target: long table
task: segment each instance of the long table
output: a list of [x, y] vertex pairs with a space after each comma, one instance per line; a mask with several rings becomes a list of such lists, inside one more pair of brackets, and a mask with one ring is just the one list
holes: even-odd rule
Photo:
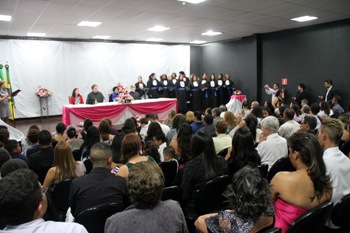
[[168, 117], [168, 112], [171, 110], [175, 110], [177, 113], [177, 99], [167, 98], [161, 98], [157, 99], [135, 100], [129, 103], [119, 103], [113, 102], [105, 103], [101, 103], [94, 105], [88, 105], [84, 104], [80, 105], [64, 105], [62, 108], [62, 122], [66, 125], [82, 125], [82, 123], [86, 118], [90, 118], [93, 121], [94, 125], [98, 125], [101, 120], [106, 117], [110, 118], [114, 125], [119, 125], [123, 124], [126, 119], [138, 115], [144, 115], [147, 113], [157, 113], [160, 121], [166, 120]]

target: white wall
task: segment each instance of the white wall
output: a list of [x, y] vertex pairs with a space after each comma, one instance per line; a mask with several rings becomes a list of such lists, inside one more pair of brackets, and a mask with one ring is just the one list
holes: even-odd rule
[[62, 105], [68, 104], [68, 97], [74, 88], [78, 87], [85, 100], [87, 95], [91, 90], [91, 84], [99, 84], [99, 89], [106, 98], [116, 84], [120, 83], [129, 86], [137, 81], [137, 76], [141, 75], [145, 83], [152, 72], [156, 73], [158, 78], [163, 73], [169, 75], [173, 72], [183, 71], [188, 75], [190, 68], [190, 46], [184, 45], [162, 45], [140, 44], [101, 43], [91, 42], [71, 42], [28, 40], [0, 40], [0, 64], [5, 65], [8, 61], [12, 90], [20, 89], [23, 91], [15, 98], [16, 108], [16, 118], [27, 118], [40, 116], [39, 100], [35, 93], [36, 88], [40, 85], [49, 89], [54, 94], [49, 99], [50, 115], [61, 115]]

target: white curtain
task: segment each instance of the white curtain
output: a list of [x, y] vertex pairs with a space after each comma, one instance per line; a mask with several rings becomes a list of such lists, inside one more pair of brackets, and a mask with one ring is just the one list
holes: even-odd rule
[[[22, 91], [15, 97], [16, 113], [16, 118], [27, 118], [40, 116], [39, 98], [35, 95], [35, 91], [39, 85], [50, 90], [54, 94], [49, 99], [49, 115], [61, 115], [62, 105], [68, 104], [68, 97], [72, 92], [73, 88], [78, 87], [85, 100], [87, 95], [91, 90], [91, 85], [96, 83], [106, 99], [114, 86], [120, 83], [128, 87], [137, 82], [137, 78], [140, 74], [146, 84], [149, 74], [155, 72], [158, 78], [163, 73], [169, 75], [173, 72], [183, 71], [188, 75], [190, 68], [190, 46], [184, 45], [167, 45], [133, 44], [86, 42], [72, 42], [25, 40], [0, 40], [0, 64], [9, 66], [12, 90], [21, 89]], [[45, 109], [43, 114], [48, 114]]]

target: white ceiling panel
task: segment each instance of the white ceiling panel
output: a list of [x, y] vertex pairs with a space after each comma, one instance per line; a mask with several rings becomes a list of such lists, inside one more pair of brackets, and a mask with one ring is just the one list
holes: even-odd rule
[[[47, 37], [58, 38], [73, 38], [88, 39], [97, 34], [110, 35], [112, 40], [144, 40], [150, 37], [162, 37], [164, 42], [177, 43], [187, 43], [195, 39], [199, 39], [212, 42], [256, 34], [306, 26], [350, 18], [350, 0], [207, 0], [200, 4], [182, 3], [176, 0], [0, 0], [0, 14], [9, 14], [13, 16], [12, 22], [0, 22], [0, 36], [24, 36], [29, 31], [38, 31], [47, 33]], [[319, 17], [319, 20], [303, 23], [294, 22], [289, 19], [304, 15], [313, 15]], [[101, 25], [95, 28], [78, 27], [77, 25], [81, 20], [100, 21]], [[171, 28], [162, 33], [146, 31], [148, 28], [157, 25], [161, 25]], [[202, 36], [201, 33], [210, 29], [224, 32], [221, 36], [208, 37]]]

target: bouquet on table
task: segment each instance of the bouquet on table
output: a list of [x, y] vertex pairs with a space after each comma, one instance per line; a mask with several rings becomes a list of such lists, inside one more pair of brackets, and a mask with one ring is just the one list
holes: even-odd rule
[[117, 97], [117, 101], [124, 102], [129, 102], [133, 99], [129, 93], [128, 92], [128, 91], [125, 86], [119, 83], [118, 82], [117, 88], [119, 93]]
[[39, 87], [36, 89], [35, 94], [37, 96], [41, 98], [52, 96], [52, 94], [48, 89], [43, 87], [40, 84]]
[[234, 96], [235, 95], [242, 95], [242, 92], [240, 90], [236, 89], [233, 91]]

